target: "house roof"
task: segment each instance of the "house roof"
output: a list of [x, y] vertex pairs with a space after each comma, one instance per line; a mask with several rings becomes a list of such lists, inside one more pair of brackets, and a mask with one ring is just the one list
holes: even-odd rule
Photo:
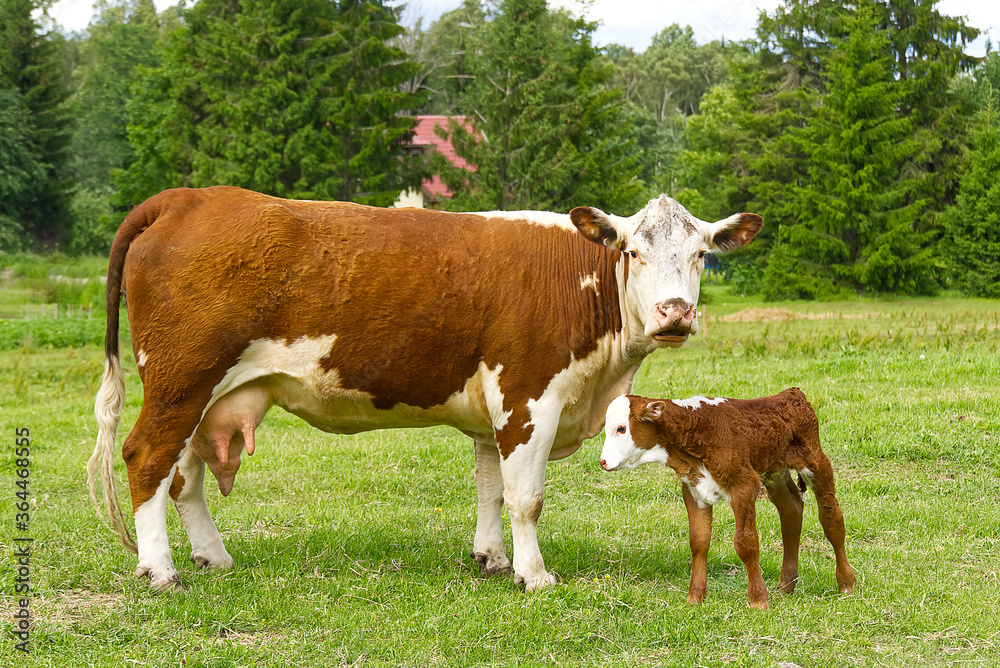
[[[417, 123], [414, 130], [413, 141], [407, 146], [422, 147], [432, 147], [438, 151], [450, 162], [457, 167], [474, 170], [461, 156], [457, 155], [453, 146], [450, 141], [450, 136], [446, 139], [440, 138], [434, 128], [441, 127], [448, 132], [450, 122], [454, 120], [466, 129], [470, 133], [474, 131], [471, 122], [467, 121], [465, 116], [426, 115], [417, 117]], [[436, 199], [443, 197], [450, 198], [454, 193], [444, 184], [439, 175], [435, 174], [429, 179], [425, 179], [422, 183], [422, 187], [427, 194]]]

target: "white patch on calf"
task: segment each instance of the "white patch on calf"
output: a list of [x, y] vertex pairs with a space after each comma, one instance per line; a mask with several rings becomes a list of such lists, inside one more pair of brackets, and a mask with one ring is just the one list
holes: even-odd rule
[[718, 485], [705, 466], [699, 466], [701, 477], [696, 485], [691, 485], [687, 477], [682, 477], [681, 480], [687, 485], [696, 501], [701, 508], [711, 507], [724, 498], [727, 502], [731, 501], [729, 493]]
[[727, 402], [726, 398], [709, 398], [702, 396], [695, 396], [682, 400], [671, 400], [674, 404], [680, 407], [696, 410], [700, 407], [702, 403], [712, 406], [718, 405]]
[[146, 365], [148, 357], [144, 350], [139, 350], [136, 356], [136, 362], [138, 367], [142, 367]]

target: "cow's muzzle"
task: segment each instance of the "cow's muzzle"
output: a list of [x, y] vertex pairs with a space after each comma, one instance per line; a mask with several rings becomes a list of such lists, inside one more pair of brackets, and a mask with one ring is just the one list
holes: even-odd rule
[[696, 310], [694, 304], [680, 298], [674, 298], [657, 304], [653, 310], [654, 328], [652, 338], [657, 341], [668, 344], [677, 345], [684, 343], [695, 330]]

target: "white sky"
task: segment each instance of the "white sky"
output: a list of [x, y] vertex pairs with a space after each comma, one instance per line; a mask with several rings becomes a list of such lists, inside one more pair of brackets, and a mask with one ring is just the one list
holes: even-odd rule
[[[590, 0], [589, 17], [602, 23], [596, 34], [598, 44], [621, 43], [642, 51], [649, 45], [653, 35], [673, 23], [693, 26], [697, 40], [701, 43], [724, 37], [730, 40], [746, 39], [752, 35], [760, 10], [772, 11], [781, 0]], [[968, 17], [970, 24], [989, 34], [994, 42], [1000, 41], [1000, 3], [996, 0], [941, 0], [936, 8], [943, 14]], [[58, 0], [50, 10], [50, 16], [67, 31], [73, 32], [85, 29], [93, 13], [93, 0]], [[443, 13], [461, 5], [461, 0], [410, 0], [407, 21], [414, 16], [425, 16], [425, 25]], [[985, 54], [985, 38], [981, 37], [968, 48], [970, 55], [981, 56]], [[581, 5], [580, 0], [549, 0], [551, 4], [577, 10]], [[175, 4], [177, 0], [153, 0], [158, 11]]]

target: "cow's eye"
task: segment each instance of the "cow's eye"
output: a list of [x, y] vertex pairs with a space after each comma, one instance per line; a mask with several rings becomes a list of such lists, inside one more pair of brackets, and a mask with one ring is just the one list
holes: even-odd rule
[[637, 259], [638, 257], [638, 252], [635, 250], [632, 250], [628, 251], [629, 254], [632, 259]]
[[626, 426], [622, 425], [619, 425], [617, 429], [617, 433], [622, 434], [626, 433]]
[[700, 260], [704, 259], [705, 255], [707, 254], [707, 250], [701, 250], [698, 254], [698, 259]]

